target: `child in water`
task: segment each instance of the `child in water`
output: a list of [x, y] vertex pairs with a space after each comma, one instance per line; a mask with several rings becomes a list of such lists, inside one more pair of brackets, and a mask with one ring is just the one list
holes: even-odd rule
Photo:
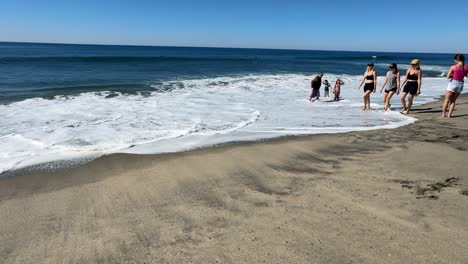
[[329, 80], [326, 80], [322, 83], [325, 85], [324, 88], [324, 97], [330, 97], [329, 94], [329, 90], [331, 86], [331, 84], [327, 81]]
[[344, 85], [344, 82], [342, 80], [338, 79], [337, 79], [334, 87], [333, 90], [334, 96], [335, 94], [334, 101], [339, 101], [340, 99], [341, 85]]

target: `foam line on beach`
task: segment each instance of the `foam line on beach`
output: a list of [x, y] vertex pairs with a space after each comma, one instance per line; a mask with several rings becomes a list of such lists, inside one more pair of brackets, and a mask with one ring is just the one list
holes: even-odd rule
[[[345, 82], [342, 93], [343, 100], [339, 102], [321, 101], [310, 103], [306, 100], [309, 92], [310, 77], [302, 74], [271, 74], [184, 80], [167, 82], [157, 86], [178, 87], [165, 92], [155, 91], [145, 95], [108, 92], [91, 92], [68, 96], [57, 96], [52, 99], [33, 98], [0, 106], [0, 147], [2, 151], [0, 172], [32, 165], [40, 162], [57, 160], [71, 156], [97, 156], [128, 151], [135, 153], [155, 153], [167, 151], [162, 142], [171, 142], [170, 151], [179, 151], [236, 141], [257, 140], [282, 136], [355, 131], [384, 128], [394, 128], [414, 122], [412, 118], [395, 113], [383, 113], [380, 93], [372, 96], [372, 111], [365, 113], [361, 111], [361, 92], [356, 89], [362, 76], [326, 74], [324, 78], [331, 81], [340, 78]], [[424, 79], [423, 94], [415, 99], [416, 104], [431, 102], [441, 95], [448, 81], [438, 78]], [[393, 103], [396, 110], [400, 106], [396, 96]], [[380, 76], [379, 83], [384, 81]]]

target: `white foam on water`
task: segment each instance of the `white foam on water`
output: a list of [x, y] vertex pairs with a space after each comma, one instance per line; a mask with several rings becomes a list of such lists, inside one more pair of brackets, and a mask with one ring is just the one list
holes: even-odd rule
[[[394, 128], [414, 122], [414, 118], [401, 115], [396, 111], [382, 112], [382, 94], [372, 94], [372, 111], [362, 112], [362, 91], [357, 90], [361, 76], [327, 75], [323, 77], [333, 83], [339, 77], [346, 83], [342, 88], [343, 101], [333, 102], [329, 99], [309, 103], [308, 99], [311, 77], [299, 74], [255, 75], [174, 81], [163, 84], [168, 87], [176, 87], [168, 92], [154, 92], [149, 95], [120, 95], [106, 98], [110, 93], [84, 93], [76, 96], [58, 97], [52, 100], [35, 98], [0, 106], [0, 173], [44, 162], [103, 155], [113, 153], [156, 153], [182, 151], [222, 143], [264, 139], [282, 136], [355, 131], [383, 128]], [[423, 94], [414, 101], [419, 104], [432, 101], [444, 93], [447, 81], [442, 78], [424, 79]], [[399, 99], [395, 97], [393, 107], [399, 108]], [[384, 80], [380, 76], [379, 85]]]

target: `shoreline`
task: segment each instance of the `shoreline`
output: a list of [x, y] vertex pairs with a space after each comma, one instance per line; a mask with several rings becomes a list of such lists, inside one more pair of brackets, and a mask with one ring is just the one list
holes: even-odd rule
[[[5, 171], [0, 174], [0, 180], [3, 178], [19, 177], [31, 175], [55, 173], [69, 170], [78, 169], [100, 159], [115, 155], [120, 156], [120, 155], [137, 156], [153, 156], [187, 154], [196, 151], [203, 151], [213, 149], [239, 146], [246, 145], [254, 145], [258, 143], [270, 143], [297, 140], [311, 138], [323, 135], [336, 135], [352, 133], [357, 133], [370, 131], [387, 130], [392, 130], [411, 125], [420, 121], [412, 114], [406, 116], [416, 119], [410, 123], [395, 127], [388, 128], [379, 126], [368, 129], [357, 130], [341, 132], [335, 132], [308, 134], [286, 135], [275, 137], [246, 140], [230, 141], [197, 147], [185, 150], [146, 154], [122, 152], [118, 152], [107, 154], [93, 154], [86, 156], [73, 159], [65, 159], [43, 162], [22, 167], [12, 170]], [[433, 101], [417, 105], [417, 104], [412, 108], [425, 107], [435, 108], [438, 104], [442, 105], [444, 96], [441, 96]], [[461, 95], [459, 99], [463, 99]]]
[[[270, 104], [260, 104], [239, 114], [215, 115], [200, 121], [183, 121], [187, 113], [176, 116], [172, 119], [162, 113], [160, 123], [183, 122], [177, 126], [185, 128], [179, 131], [170, 129], [164, 132], [169, 125], [141, 125], [139, 119], [144, 120], [154, 118], [153, 111], [145, 112], [144, 107], [138, 107], [126, 114], [118, 111], [114, 113], [111, 108], [95, 113], [93, 118], [86, 117], [86, 110], [80, 107], [85, 104], [87, 96], [91, 96], [94, 103], [113, 105], [125, 101], [131, 109], [137, 105], [143, 105], [139, 100], [152, 104], [153, 99], [145, 99], [138, 97], [116, 97], [115, 101], [102, 101], [100, 97], [86, 93], [70, 100], [46, 101], [37, 98], [28, 103], [16, 104], [10, 109], [6, 108], [4, 115], [9, 116], [24, 110], [24, 117], [16, 121], [11, 118], [6, 118], [4, 126], [7, 132], [12, 132], [2, 138], [0, 144], [7, 150], [4, 156], [4, 163], [0, 164], [0, 171], [10, 171], [7, 176], [15, 174], [15, 170], [27, 167], [26, 173], [37, 172], [34, 167], [55, 168], [54, 160], [60, 165], [74, 159], [100, 156], [118, 152], [123, 153], [151, 154], [184, 151], [191, 149], [216, 145], [226, 142], [235, 142], [296, 134], [334, 133], [338, 132], [377, 129], [385, 127], [397, 127], [414, 121], [410, 118], [400, 115], [397, 110], [387, 113], [379, 110], [379, 104], [373, 105], [374, 110], [362, 115], [359, 102], [354, 97], [360, 94], [351, 94], [339, 103], [328, 104], [324, 102], [312, 105], [295, 97], [294, 102], [289, 103], [286, 111], [272, 110]], [[62, 121], [49, 124], [39, 117], [35, 118], [34, 110], [36, 106], [42, 109], [67, 107], [77, 112], [76, 117], [57, 114], [52, 109], [50, 118]], [[434, 78], [428, 86], [427, 94], [420, 97], [418, 104], [436, 100], [440, 95], [440, 91], [434, 88], [445, 82], [443, 78]], [[45, 130], [38, 129], [30, 130], [19, 127], [17, 132], [15, 122], [38, 128], [49, 127]], [[316, 107], [319, 115], [311, 120], [306, 119]], [[302, 82], [305, 76], [297, 77]], [[203, 133], [206, 126], [207, 132], [208, 136]], [[140, 111], [147, 113], [139, 116]], [[350, 110], [341, 107], [350, 106]], [[283, 119], [280, 123], [274, 119]], [[236, 118], [243, 121], [239, 124]], [[217, 122], [224, 125], [218, 127]], [[95, 128], [93, 122], [98, 122]], [[134, 126], [134, 119], [138, 125]], [[35, 106], [24, 107], [30, 104]], [[220, 121], [225, 117], [226, 121]], [[115, 135], [109, 137], [103, 135]]]
[[468, 178], [466, 174], [468, 143], [468, 98], [460, 97], [453, 120], [439, 118], [441, 100], [414, 107], [411, 115], [418, 119], [415, 123], [397, 128], [332, 134], [322, 134], [270, 139], [263, 141], [231, 143], [183, 152], [147, 155], [129, 154], [113, 154], [104, 156], [82, 166], [52, 172], [0, 178], [0, 230], [1, 238], [0, 263], [111, 262], [161, 263], [215, 262], [322, 263], [352, 262], [363, 263], [464, 263], [468, 261]]
[[[117, 155], [134, 155], [138, 156], [145, 155], [154, 156], [175, 154], [175, 155], [189, 152], [214, 148], [221, 148], [238, 145], [282, 141], [294, 140], [302, 138], [314, 137], [320, 135], [331, 135], [353, 133], [382, 130], [391, 130], [410, 125], [411, 125], [419, 121], [412, 114], [407, 116], [416, 120], [408, 120], [408, 123], [395, 127], [390, 127], [390, 124], [379, 126], [369, 127], [359, 127], [359, 130], [344, 131], [321, 133], [305, 134], [285, 135], [274, 137], [270, 137], [248, 140], [238, 140], [204, 145], [179, 151], [171, 151], [156, 153], [142, 153], [116, 152], [108, 154], [93, 154], [73, 159], [63, 159], [38, 163], [21, 167], [17, 169], [9, 170], [0, 173], [0, 178], [6, 178], [36, 174], [52, 173], [64, 170], [75, 169], [84, 166], [89, 163], [108, 156]], [[422, 107], [432, 105], [442, 101], [445, 96], [440, 96], [439, 99], [419, 105], [416, 104], [415, 107]], [[394, 112], [398, 110], [393, 110]]]

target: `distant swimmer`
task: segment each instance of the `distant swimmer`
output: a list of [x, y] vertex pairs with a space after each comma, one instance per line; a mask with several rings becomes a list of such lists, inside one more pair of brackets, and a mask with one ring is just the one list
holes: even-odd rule
[[[459, 54], [454, 57], [455, 65], [451, 66], [447, 76], [448, 79], [450, 79], [450, 82], [446, 90], [445, 99], [443, 106], [443, 110], [442, 117], [444, 118], [446, 117], [451, 118], [453, 112], [455, 108], [455, 104], [457, 99], [460, 95], [463, 90], [464, 86], [464, 78], [468, 76], [468, 65], [465, 65], [465, 58], [463, 54]], [[449, 109], [448, 117], [446, 114], [448, 107]]]
[[385, 112], [389, 110], [391, 105], [390, 102], [391, 99], [396, 92], [397, 96], [399, 94], [401, 89], [400, 84], [400, 74], [398, 70], [397, 64], [393, 63], [389, 66], [390, 71], [388, 71], [384, 82], [380, 91], [381, 94], [383, 90], [385, 87], [385, 93], [383, 98], [385, 107], [384, 106]]
[[363, 110], [370, 110], [370, 94], [376, 92], [377, 82], [377, 74], [375, 70], [374, 69], [374, 64], [370, 62], [367, 66], [366, 71], [360, 84], [358, 90], [360, 90], [360, 89], [365, 82], [364, 89], [364, 97], [363, 95], [364, 105]]
[[330, 97], [329, 94], [329, 92], [331, 85], [328, 81], [329, 80], [326, 80], [323, 82], [324, 86], [324, 97]]
[[[411, 68], [407, 70], [406, 75], [403, 81], [403, 92], [401, 98], [401, 103], [403, 107], [401, 114], [407, 114], [410, 112], [413, 102], [414, 97], [421, 94], [422, 76], [422, 72], [420, 68], [420, 63], [419, 59], [414, 59], [411, 63]], [[408, 104], [406, 104], [406, 98], [408, 95]]]
[[320, 89], [322, 82], [323, 73], [321, 73], [315, 77], [311, 82], [311, 94], [309, 100], [310, 101], [312, 101], [314, 99], [318, 100], [320, 96]]
[[337, 79], [335, 83], [335, 85], [333, 89], [334, 99], [334, 101], [338, 101], [340, 100], [341, 86], [342, 85], [344, 85], [344, 82], [342, 80], [338, 79]]

